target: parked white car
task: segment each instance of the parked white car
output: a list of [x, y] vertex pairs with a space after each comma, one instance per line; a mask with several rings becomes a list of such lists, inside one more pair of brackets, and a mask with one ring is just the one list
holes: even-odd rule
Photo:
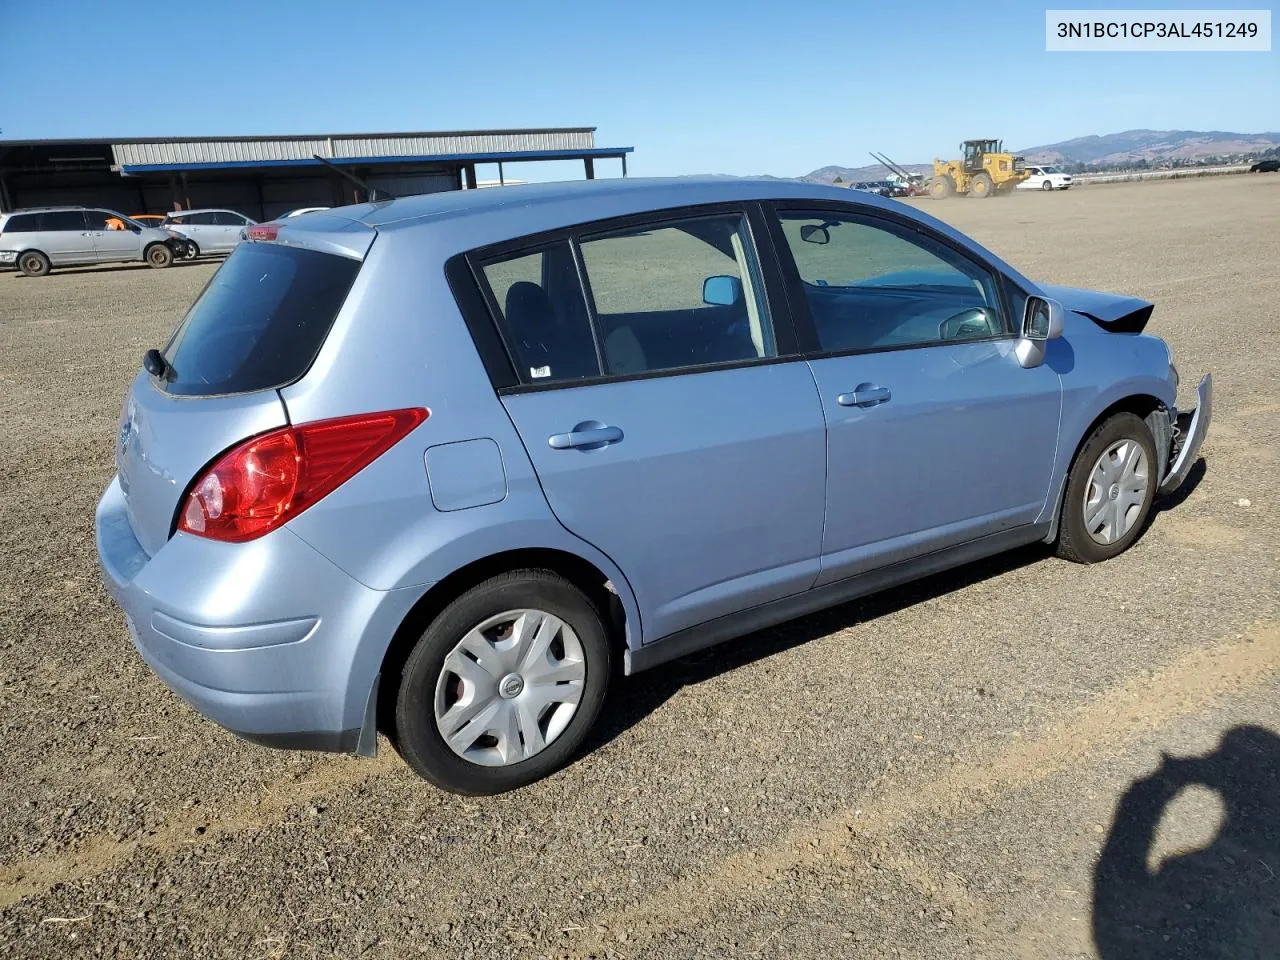
[[196, 247], [196, 256], [203, 255], [228, 253], [236, 247], [242, 238], [242, 231], [257, 222], [234, 211], [221, 209], [199, 209], [169, 213], [164, 222], [164, 228], [181, 235]]
[[1046, 191], [1070, 189], [1072, 177], [1053, 166], [1028, 166], [1029, 177], [1018, 185], [1017, 189], [1037, 189]]

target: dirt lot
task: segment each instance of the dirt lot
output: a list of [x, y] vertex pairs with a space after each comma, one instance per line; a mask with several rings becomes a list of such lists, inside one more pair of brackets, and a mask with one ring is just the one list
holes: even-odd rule
[[[779, 627], [622, 684], [592, 752], [555, 778], [499, 799], [463, 800], [417, 782], [386, 746], [376, 760], [274, 752], [244, 744], [192, 713], [143, 667], [95, 576], [92, 506], [110, 477], [113, 433], [124, 390], [146, 346], [160, 345], [213, 266], [65, 271], [39, 281], [0, 274], [0, 938], [0, 957], [724, 957], [1273, 957], [1280, 954], [1280, 372], [1280, 176], [1241, 176], [926, 204], [1037, 278], [1138, 294], [1159, 304], [1150, 329], [1172, 343], [1188, 401], [1201, 373], [1215, 372], [1218, 399], [1204, 463], [1129, 554], [1102, 567], [1074, 567], [1033, 550]], [[1164, 752], [1204, 762], [1172, 762], [1152, 780]]]

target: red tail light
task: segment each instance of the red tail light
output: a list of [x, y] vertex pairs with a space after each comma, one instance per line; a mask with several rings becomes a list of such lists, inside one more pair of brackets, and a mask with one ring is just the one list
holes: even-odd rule
[[229, 450], [198, 478], [186, 497], [178, 522], [178, 530], [208, 538], [228, 542], [243, 542], [264, 535], [316, 503], [392, 447], [430, 415], [427, 409], [414, 408], [331, 419], [281, 428], [257, 436]]
[[277, 239], [280, 227], [277, 223], [265, 223], [263, 224], [256, 224], [247, 228], [246, 233], [247, 238], [251, 240], [262, 241], [273, 241]]

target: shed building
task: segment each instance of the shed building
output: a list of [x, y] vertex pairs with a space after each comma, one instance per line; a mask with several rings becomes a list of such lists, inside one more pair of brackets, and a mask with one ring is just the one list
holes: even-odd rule
[[373, 186], [397, 196], [477, 187], [476, 165], [495, 164], [499, 184], [505, 180], [505, 163], [560, 160], [582, 161], [585, 177], [594, 178], [596, 160], [619, 159], [624, 177], [630, 147], [596, 147], [594, 127], [479, 131], [134, 139], [0, 140], [0, 211], [36, 206], [75, 204], [107, 207], [131, 214], [211, 207], [230, 208], [262, 221], [301, 206], [335, 206], [367, 200], [367, 193], [316, 156]]

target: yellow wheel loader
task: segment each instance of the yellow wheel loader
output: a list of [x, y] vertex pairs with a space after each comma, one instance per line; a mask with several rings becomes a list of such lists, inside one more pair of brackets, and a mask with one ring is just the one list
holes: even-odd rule
[[927, 184], [930, 197], [941, 199], [957, 194], [983, 198], [1010, 191], [1028, 177], [1024, 158], [1004, 152], [1001, 140], [966, 140], [961, 145], [962, 158], [955, 160], [933, 159], [933, 175]]

